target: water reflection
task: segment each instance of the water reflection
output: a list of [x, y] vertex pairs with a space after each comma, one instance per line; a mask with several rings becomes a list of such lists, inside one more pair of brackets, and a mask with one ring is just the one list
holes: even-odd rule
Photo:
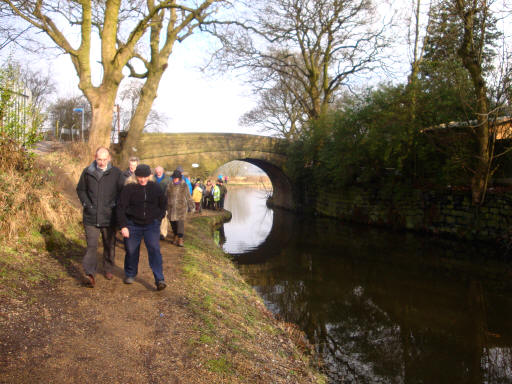
[[[512, 377], [512, 315], [510, 264], [489, 257], [493, 249], [476, 249], [472, 246], [408, 234], [399, 234], [326, 220], [300, 220], [286, 212], [275, 211], [272, 229], [259, 247], [237, 256], [240, 270], [245, 279], [263, 296], [269, 308], [288, 321], [297, 323], [306, 333], [326, 361], [331, 382], [366, 383], [512, 383]], [[226, 245], [240, 232], [226, 229]]]
[[223, 245], [224, 251], [231, 254], [239, 254], [251, 251], [259, 246], [267, 237], [272, 227], [273, 217], [273, 211], [266, 208], [265, 191], [256, 188], [244, 187], [230, 187], [225, 203], [225, 209], [229, 210], [232, 214], [232, 218], [229, 223], [224, 224], [223, 229], [227, 240]]

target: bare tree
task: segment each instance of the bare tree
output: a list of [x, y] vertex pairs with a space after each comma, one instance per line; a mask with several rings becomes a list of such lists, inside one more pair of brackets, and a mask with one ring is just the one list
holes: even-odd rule
[[57, 89], [54, 77], [50, 71], [44, 72], [40, 71], [36, 71], [27, 66], [21, 67], [21, 79], [26, 86], [31, 90], [31, 102], [30, 106], [32, 118], [31, 120], [34, 130], [38, 132], [42, 132], [48, 120], [48, 110], [52, 96], [55, 94]]
[[412, 0], [412, 16], [408, 24], [408, 43], [412, 50], [410, 63], [411, 67], [411, 71], [409, 75], [408, 82], [411, 93], [411, 120], [415, 122], [416, 116], [417, 91], [417, 82], [421, 64], [422, 63], [425, 47], [425, 42], [427, 38], [431, 20], [430, 15], [431, 17], [431, 2], [428, 2], [429, 9], [427, 12], [426, 20], [424, 30], [422, 27], [422, 6], [424, 6], [421, 0]]
[[492, 13], [490, 7], [492, 0], [450, 0], [450, 5], [461, 26], [457, 53], [470, 76], [474, 88], [475, 104], [473, 109], [477, 124], [472, 128], [477, 147], [473, 175], [471, 182], [473, 203], [481, 204], [485, 197], [489, 177], [491, 173], [491, 166], [494, 148], [494, 140], [491, 134], [492, 125], [490, 121], [490, 107], [487, 83], [485, 76], [485, 68], [486, 60], [493, 53], [489, 51], [489, 35], [494, 26], [492, 22]]
[[375, 10], [371, 0], [255, 0], [246, 5], [249, 16], [235, 24], [211, 26], [210, 30], [220, 38], [223, 46], [216, 57], [221, 67], [247, 70], [251, 82], [258, 91], [275, 89], [284, 90], [283, 86], [288, 85], [286, 92], [290, 95], [288, 99], [298, 103], [308, 118], [316, 118], [325, 112], [339, 90], [351, 75], [371, 70], [377, 66], [379, 55], [386, 44], [384, 37], [384, 26], [377, 26]]
[[245, 175], [245, 170], [247, 167], [247, 163], [246, 163], [242, 161], [235, 160], [230, 162], [223, 165], [217, 169], [217, 174], [227, 176], [231, 178]]
[[[92, 110], [92, 119], [90, 128], [89, 147], [91, 151], [100, 145], [109, 145], [114, 105], [118, 88], [124, 76], [123, 69], [128, 68], [131, 76], [145, 80], [140, 99], [131, 121], [124, 157], [129, 156], [143, 130], [145, 122], [157, 93], [157, 89], [162, 76], [167, 67], [169, 57], [176, 42], [181, 42], [192, 34], [199, 25], [210, 17], [216, 10], [215, 5], [223, 5], [227, 0], [203, 0], [199, 1], [157, 0], [136, 1], [124, 0], [97, 2], [90, 0], [63, 3], [56, 0], [0, 0], [0, 5], [4, 13], [8, 11], [14, 19], [21, 20], [47, 35], [63, 52], [69, 55], [79, 78], [79, 87], [89, 102]], [[99, 60], [102, 75], [98, 86], [93, 80], [94, 51], [93, 42], [96, 38], [100, 41]]]
[[462, 102], [470, 137], [466, 146], [471, 149], [469, 160], [464, 160], [464, 168], [471, 173], [471, 186], [473, 203], [478, 205], [483, 203], [489, 179], [497, 168], [493, 168], [493, 160], [499, 156], [494, 152], [498, 126], [495, 121], [501, 111], [506, 98], [506, 89], [510, 89], [510, 71], [506, 64], [508, 60], [506, 50], [503, 51], [501, 70], [497, 70], [500, 37], [504, 35], [498, 29], [496, 4], [491, 0], [439, 0], [436, 5], [432, 27], [428, 39], [428, 60], [434, 59], [430, 66], [440, 68], [446, 63], [450, 63], [451, 71], [447, 74], [452, 78], [459, 78], [463, 80], [459, 86], [459, 94], [463, 95]]
[[87, 102], [83, 95], [76, 96], [56, 99], [56, 101], [49, 106], [49, 116], [51, 125], [56, 133], [57, 137], [62, 136], [63, 130], [68, 130], [70, 140], [72, 136], [71, 131], [72, 129], [81, 131], [81, 114], [75, 112], [74, 110], [78, 105], [85, 109], [84, 113], [85, 121], [86, 123], [90, 122], [91, 116], [91, 110], [85, 106]]
[[[121, 89], [118, 96], [118, 103], [121, 107], [120, 113], [121, 125], [123, 131], [129, 131], [130, 127], [130, 123], [136, 110], [138, 104], [140, 100], [143, 86], [143, 81], [135, 79], [130, 79], [129, 81], [121, 85]], [[144, 124], [144, 132], [158, 132], [167, 126], [168, 118], [164, 114], [152, 109], [151, 109]]]
[[283, 81], [277, 83], [273, 88], [262, 90], [259, 94], [258, 106], [243, 115], [240, 119], [241, 125], [260, 127], [262, 132], [268, 132], [272, 133], [276, 136], [292, 140], [296, 138], [300, 132], [307, 118], [306, 114], [304, 113], [300, 103], [294, 96], [293, 92], [290, 91], [290, 84]]
[[31, 27], [25, 26], [21, 28], [17, 28], [12, 22], [7, 22], [4, 11], [0, 6], [0, 20], [2, 20], [2, 23], [0, 23], [0, 52], [8, 47], [15, 45], [19, 45], [21, 41], [23, 36], [27, 33], [30, 28]]
[[29, 67], [27, 66], [21, 68], [21, 79], [31, 92], [33, 109], [34, 108], [40, 111], [44, 111], [48, 107], [49, 103], [50, 97], [56, 93], [57, 89], [54, 75], [50, 71], [44, 72], [40, 71], [36, 71]]

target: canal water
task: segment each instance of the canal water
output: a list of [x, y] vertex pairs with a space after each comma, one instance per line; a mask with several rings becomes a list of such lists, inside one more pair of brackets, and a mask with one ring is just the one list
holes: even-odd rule
[[328, 219], [306, 219], [281, 210], [269, 210], [265, 204], [265, 191], [249, 188], [231, 188], [224, 207], [233, 213], [232, 220], [217, 231], [216, 236], [224, 250], [234, 256], [243, 277], [263, 297], [268, 308], [284, 320], [295, 323], [305, 332], [325, 363], [325, 369], [332, 383], [512, 383], [512, 265], [496, 249], [479, 247], [466, 243], [343, 223]]

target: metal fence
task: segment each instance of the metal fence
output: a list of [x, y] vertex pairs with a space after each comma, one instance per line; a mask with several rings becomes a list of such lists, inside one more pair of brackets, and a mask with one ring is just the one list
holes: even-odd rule
[[29, 133], [31, 121], [30, 117], [29, 108], [31, 101], [31, 93], [29, 89], [18, 86], [13, 89], [9, 89], [0, 85], [0, 133], [2, 136], [6, 136], [19, 142], [24, 142], [27, 134]]

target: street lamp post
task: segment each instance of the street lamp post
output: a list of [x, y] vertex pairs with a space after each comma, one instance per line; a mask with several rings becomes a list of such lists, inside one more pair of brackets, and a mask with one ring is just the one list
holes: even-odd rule
[[74, 108], [73, 111], [74, 112], [81, 112], [82, 116], [81, 125], [81, 131], [82, 141], [85, 141], [84, 136], [84, 108], [80, 108], [82, 107], [78, 108]]

